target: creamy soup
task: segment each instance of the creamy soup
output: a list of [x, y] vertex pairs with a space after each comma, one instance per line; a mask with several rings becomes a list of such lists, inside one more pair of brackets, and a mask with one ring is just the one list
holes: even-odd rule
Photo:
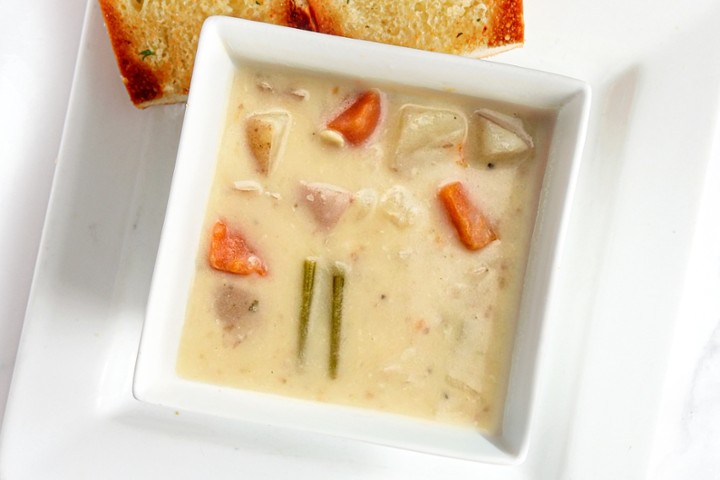
[[496, 431], [502, 411], [515, 325], [551, 124], [544, 112], [520, 111], [448, 93], [404, 90], [350, 80], [258, 69], [239, 71], [235, 79], [200, 245], [177, 363], [178, 374], [192, 380], [340, 404], [359, 406], [464, 425], [487, 432]]

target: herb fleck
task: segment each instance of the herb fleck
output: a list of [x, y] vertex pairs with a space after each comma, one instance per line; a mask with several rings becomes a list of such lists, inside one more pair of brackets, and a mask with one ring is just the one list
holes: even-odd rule
[[252, 301], [252, 302], [248, 308], [248, 311], [252, 312], [256, 312], [258, 311], [259, 301], [256, 299]]
[[149, 56], [155, 56], [155, 52], [153, 50], [149, 49], [146, 49], [138, 53], [141, 55], [143, 62]]
[[458, 38], [463, 35], [463, 32], [459, 32], [456, 36], [456, 38]]

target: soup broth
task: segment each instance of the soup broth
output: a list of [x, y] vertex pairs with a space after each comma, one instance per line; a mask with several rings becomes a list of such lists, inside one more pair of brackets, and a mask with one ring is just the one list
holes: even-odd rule
[[234, 83], [200, 244], [176, 368], [181, 377], [203, 382], [379, 410], [464, 425], [494, 433], [501, 417], [516, 321], [552, 122], [545, 112], [515, 109], [507, 105], [494, 105], [447, 92], [414, 91], [344, 79], [258, 68], [238, 71]]

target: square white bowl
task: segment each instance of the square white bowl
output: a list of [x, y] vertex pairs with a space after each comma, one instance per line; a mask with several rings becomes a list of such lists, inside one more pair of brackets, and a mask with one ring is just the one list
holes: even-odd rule
[[[514, 463], [522, 460], [528, 448], [536, 378], [542, 362], [541, 345], [549, 296], [567, 221], [574, 183], [586, 132], [590, 102], [590, 88], [581, 81], [552, 74], [484, 61], [324, 35], [233, 18], [213, 17], [206, 21], [202, 29], [168, 205], [154, 272], [133, 383], [134, 396], [141, 401], [236, 419], [303, 429], [448, 456], [497, 463]], [[247, 64], [275, 66], [349, 78], [360, 78], [371, 84], [417, 87], [445, 92], [450, 91], [478, 99], [552, 111], [556, 113], [526, 273], [514, 345], [508, 389], [500, 432], [492, 437], [470, 429], [364, 409], [328, 404], [185, 380], [176, 374], [176, 362], [185, 315], [187, 298], [195, 273], [195, 261], [210, 189], [226, 120], [226, 113], [232, 82], [237, 70]]]

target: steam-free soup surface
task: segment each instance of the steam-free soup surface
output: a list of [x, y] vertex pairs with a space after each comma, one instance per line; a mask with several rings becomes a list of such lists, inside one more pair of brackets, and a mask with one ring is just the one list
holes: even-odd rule
[[[496, 430], [502, 409], [521, 288], [544, 164], [548, 122], [540, 112], [519, 111], [451, 94], [404, 91], [347, 80], [260, 69], [237, 72], [197, 258], [197, 271], [190, 295], [177, 365], [180, 376], [203, 382], [368, 408], [466, 425], [485, 431]], [[438, 191], [458, 182], [491, 236], [481, 248], [468, 247]], [[329, 125], [368, 91], [377, 97], [380, 115], [357, 137]], [[240, 273], [228, 271], [234, 249], [216, 251], [223, 241], [219, 226], [244, 241]], [[301, 333], [304, 265], [316, 264], [311, 300], [306, 335]], [[333, 275], [344, 278], [335, 343], [332, 338]], [[476, 111], [488, 108], [501, 116], [491, 121]]]

